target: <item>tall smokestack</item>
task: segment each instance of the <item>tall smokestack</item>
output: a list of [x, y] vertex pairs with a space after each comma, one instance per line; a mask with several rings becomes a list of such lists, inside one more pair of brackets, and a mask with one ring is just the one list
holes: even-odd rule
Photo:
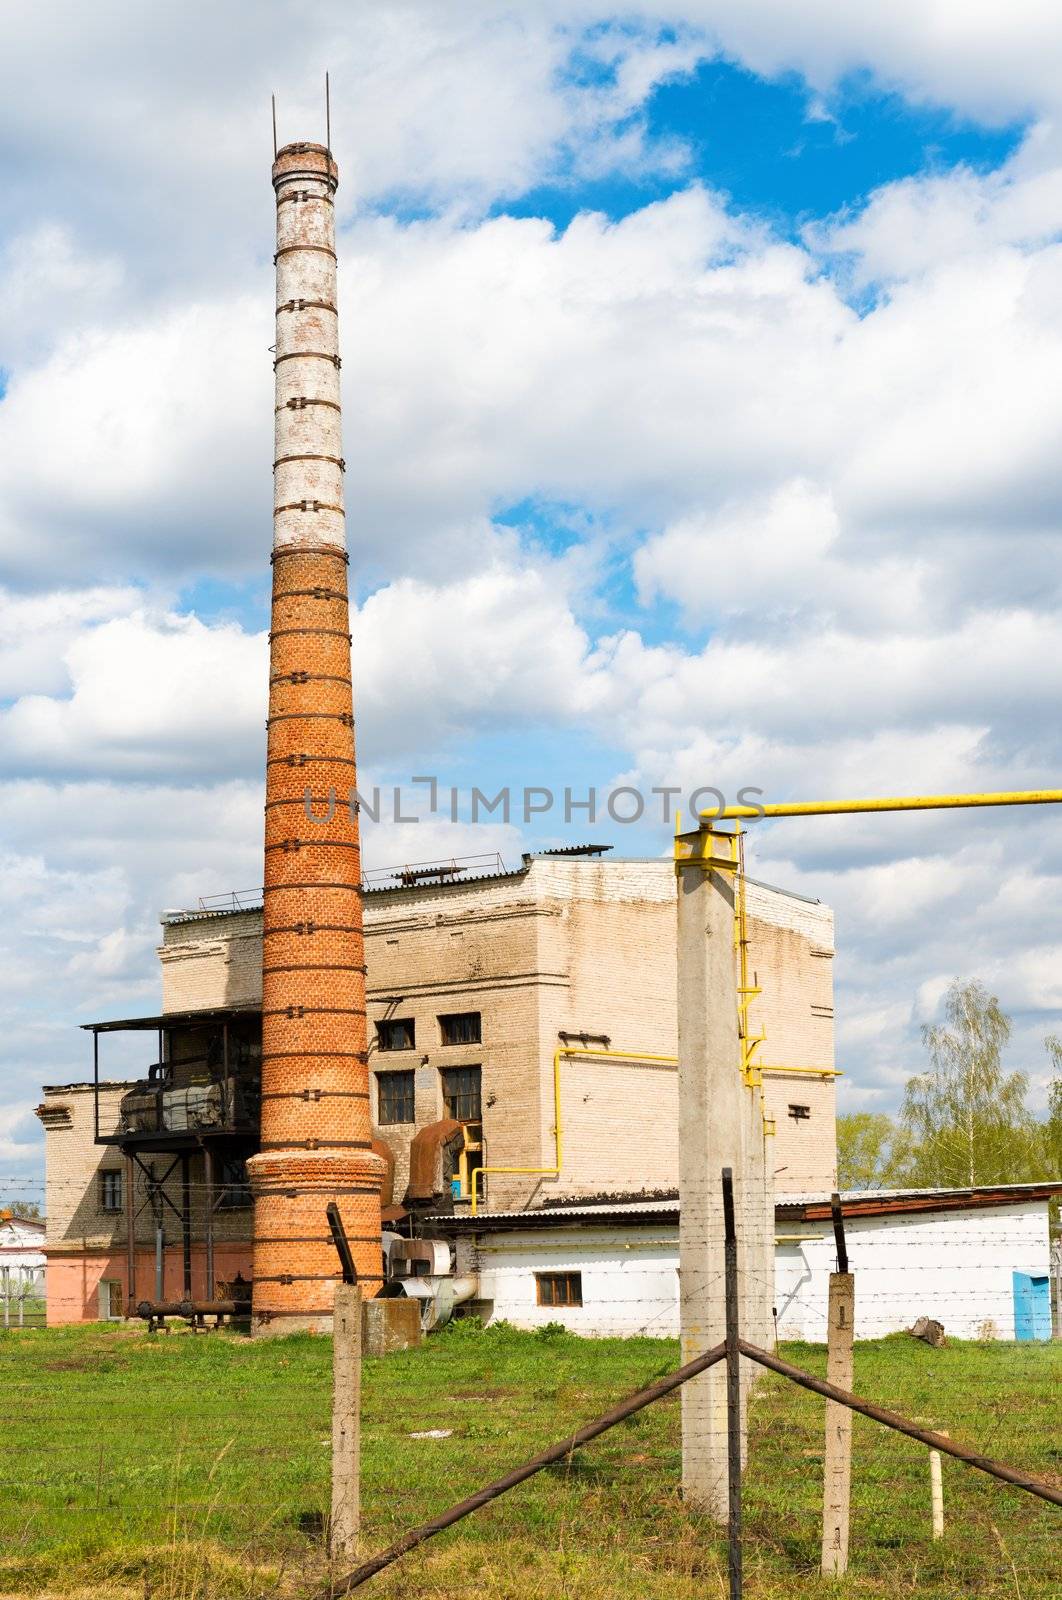
[[375, 1295], [381, 1283], [380, 1160], [372, 1151], [367, 1062], [360, 847], [357, 815], [347, 801], [356, 783], [342, 458], [334, 210], [338, 170], [325, 146], [298, 142], [279, 149], [271, 173], [277, 201], [274, 519], [268, 746], [266, 777], [261, 1149], [248, 1163], [254, 1200], [253, 1326], [256, 1333], [330, 1329], [338, 1262], [325, 1213], [329, 1200], [337, 1201], [365, 1294]]

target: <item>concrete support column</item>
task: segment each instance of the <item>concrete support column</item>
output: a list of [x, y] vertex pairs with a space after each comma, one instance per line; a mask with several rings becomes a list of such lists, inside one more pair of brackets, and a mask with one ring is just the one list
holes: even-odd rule
[[[678, 841], [678, 999], [681, 1360], [687, 1362], [723, 1339], [725, 1331], [724, 1238], [721, 1174], [726, 1165], [732, 1169], [739, 1280], [739, 1320], [742, 1336], [769, 1348], [773, 1346], [774, 1252], [773, 1153], [765, 1137], [760, 1087], [746, 1084], [741, 1068], [735, 941], [734, 872], [725, 838], [705, 832]], [[726, 1377], [720, 1366], [682, 1386], [683, 1490], [686, 1501], [724, 1524], [728, 1515]], [[753, 1375], [749, 1363], [742, 1362], [741, 1428], [744, 1457], [748, 1386]]]
[[[746, 1093], [740, 1071], [734, 955], [734, 906], [732, 881], [721, 871], [707, 870], [699, 861], [678, 866], [678, 1017], [681, 1361], [685, 1364], [725, 1338], [724, 1233], [721, 1174], [724, 1165], [733, 1169], [740, 1284], [746, 1282], [745, 1233], [747, 1192], [745, 1146]], [[682, 1386], [683, 1491], [686, 1501], [725, 1525], [728, 1514], [726, 1373], [720, 1364]]]

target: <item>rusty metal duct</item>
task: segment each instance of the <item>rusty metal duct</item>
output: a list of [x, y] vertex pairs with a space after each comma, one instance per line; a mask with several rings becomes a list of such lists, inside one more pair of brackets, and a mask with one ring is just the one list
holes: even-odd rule
[[358, 818], [347, 802], [356, 782], [342, 459], [334, 211], [338, 170], [326, 146], [296, 142], [278, 150], [272, 171], [277, 206], [273, 580], [265, 834], [261, 1148], [248, 1164], [254, 1198], [253, 1330], [258, 1334], [330, 1329], [338, 1265], [326, 1217], [328, 1202], [337, 1202], [364, 1292], [373, 1296], [381, 1285], [380, 1158], [371, 1150]]

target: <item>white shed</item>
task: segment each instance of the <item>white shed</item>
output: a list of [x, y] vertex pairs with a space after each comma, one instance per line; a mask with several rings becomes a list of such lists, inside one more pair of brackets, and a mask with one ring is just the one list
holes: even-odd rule
[[46, 1260], [44, 1249], [46, 1226], [43, 1220], [17, 1217], [7, 1210], [0, 1212], [0, 1317], [3, 1327], [44, 1325], [45, 1274]]
[[[921, 1316], [936, 1318], [957, 1338], [1050, 1338], [1048, 1205], [1062, 1183], [959, 1190], [853, 1192], [841, 1196], [849, 1263], [856, 1277], [856, 1336], [865, 1339], [903, 1330]], [[516, 1212], [430, 1219], [433, 1227], [458, 1237], [459, 1269], [479, 1271], [479, 1305], [484, 1317], [530, 1329], [555, 1320], [586, 1336], [678, 1336], [678, 1198], [623, 1197]], [[819, 1342], [825, 1339], [828, 1278], [837, 1265], [829, 1194], [788, 1197], [776, 1207], [775, 1300], [778, 1337]]]

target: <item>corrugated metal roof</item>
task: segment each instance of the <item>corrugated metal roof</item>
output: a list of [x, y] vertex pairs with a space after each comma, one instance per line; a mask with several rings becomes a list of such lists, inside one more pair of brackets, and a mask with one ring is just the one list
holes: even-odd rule
[[79, 1025], [83, 1030], [98, 1033], [117, 1031], [147, 1031], [161, 1027], [186, 1026], [201, 1026], [221, 1023], [247, 1016], [258, 1016], [261, 1012], [261, 1004], [252, 1004], [193, 1011], [175, 1011], [163, 1014], [88, 1023]]
[[167, 926], [196, 921], [227, 919], [235, 916], [260, 914], [263, 909], [262, 903], [258, 902], [249, 906], [165, 911], [160, 916], [160, 920]]
[[[536, 1228], [545, 1229], [582, 1224], [612, 1225], [625, 1222], [678, 1220], [680, 1209], [678, 1197], [618, 1201], [578, 1202], [507, 1212], [481, 1212], [477, 1217], [436, 1214], [425, 1220], [444, 1231], [467, 1233]], [[847, 1191], [840, 1195], [844, 1216], [906, 1214], [937, 1210], [981, 1209], [1013, 1203], [1022, 1199], [1047, 1199], [1062, 1193], [1062, 1181], [1049, 1180], [1039, 1184], [1003, 1185], [970, 1189]], [[775, 1202], [776, 1219], [790, 1221], [822, 1221], [831, 1217], [831, 1195], [827, 1193], [786, 1196]]]
[[526, 866], [516, 868], [450, 878], [445, 878], [408, 885], [399, 883], [379, 884], [362, 884], [361, 889], [363, 895], [435, 893], [441, 889], [458, 888], [472, 884], [506, 880], [526, 876], [528, 870]]

